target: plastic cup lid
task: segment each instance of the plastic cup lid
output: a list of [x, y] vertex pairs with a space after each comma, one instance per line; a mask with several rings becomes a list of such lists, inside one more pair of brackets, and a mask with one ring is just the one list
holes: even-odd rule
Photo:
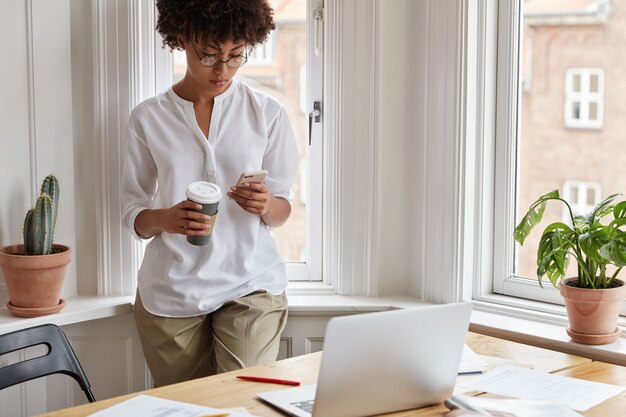
[[189, 199], [202, 204], [209, 204], [218, 202], [221, 198], [222, 194], [219, 186], [213, 183], [205, 181], [197, 181], [190, 184], [189, 185], [186, 191], [186, 194]]

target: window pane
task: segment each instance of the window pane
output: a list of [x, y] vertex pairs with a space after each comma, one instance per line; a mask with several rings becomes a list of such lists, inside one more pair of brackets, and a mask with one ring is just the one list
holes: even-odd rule
[[590, 120], [597, 120], [598, 118], [598, 104], [595, 102], [590, 102], [589, 105], [589, 114], [588, 116]]
[[587, 191], [587, 203], [586, 201], [587, 206], [594, 206], [596, 203], [596, 190], [593, 188], [588, 188]]
[[[306, 118], [302, 95], [306, 90], [306, 78], [300, 75], [306, 73], [307, 38], [306, 34], [307, 0], [291, 0], [287, 2], [272, 1], [277, 29], [270, 34], [266, 43], [256, 47], [249, 60], [237, 73], [237, 77], [250, 85], [263, 91], [277, 99], [285, 106], [298, 141], [299, 157], [300, 162], [296, 180], [292, 189], [295, 198], [291, 201], [292, 211], [289, 220], [281, 227], [273, 229], [272, 233], [283, 258], [286, 262], [306, 262], [307, 247], [306, 166], [308, 147]], [[174, 82], [183, 78], [186, 68], [185, 52], [181, 51], [174, 51]]]
[[572, 119], [576, 120], [580, 120], [580, 102], [573, 102], [572, 105]]
[[595, 93], [597, 93], [599, 90], [599, 79], [598, 75], [591, 75], [590, 78], [590, 84], [589, 88], [590, 92]]
[[[620, 115], [626, 113], [626, 103], [622, 98], [626, 93], [626, 80], [622, 75], [621, 64], [616, 65], [609, 57], [626, 53], [626, 36], [608, 37], [601, 34], [615, 31], [622, 33], [626, 23], [626, 2], [611, 2], [608, 19], [593, 13], [585, 14], [584, 5], [591, 2], [522, 0], [521, 50], [525, 50], [524, 44], [532, 45], [531, 56], [519, 60], [519, 73], [532, 78], [529, 89], [519, 91], [520, 101], [517, 164], [517, 211], [516, 224], [539, 196], [557, 189], [565, 196], [564, 183], [574, 183], [567, 194], [574, 212], [586, 212], [600, 199], [610, 194], [626, 190], [626, 177], [622, 175], [626, 149], [623, 145], [626, 119], [618, 116], [603, 120], [603, 114]], [[548, 201], [543, 220], [530, 235], [523, 247], [516, 245], [514, 275], [536, 280], [536, 252], [543, 228], [553, 221], [568, 221], [569, 213], [564, 204], [558, 201]], [[576, 276], [575, 261], [571, 258], [568, 276]], [[594, 67], [581, 66], [581, 57], [586, 57], [584, 64]], [[584, 19], [597, 19], [592, 25]], [[565, 110], [565, 125], [561, 114]], [[568, 126], [568, 120], [577, 122]]]
[[578, 192], [578, 187], [574, 186], [571, 186], [570, 189], [570, 195], [569, 200], [568, 198], [570, 204], [578, 204], [579, 199]]
[[575, 74], [573, 77], [573, 82], [572, 91], [575, 92], [580, 92], [581, 90], [581, 78], [580, 74]]

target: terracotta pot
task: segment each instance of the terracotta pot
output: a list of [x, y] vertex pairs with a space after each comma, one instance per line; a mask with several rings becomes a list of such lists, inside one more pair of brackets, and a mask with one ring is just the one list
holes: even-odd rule
[[565, 284], [568, 282], [577, 281], [577, 278], [570, 278], [561, 283], [559, 287], [560, 293], [564, 298], [570, 326], [567, 331], [573, 341], [584, 344], [605, 344], [614, 342], [620, 336], [621, 330], [617, 325], [620, 310], [625, 294], [626, 287], [622, 280], [614, 280], [618, 287], [606, 289], [591, 289], [572, 287]]
[[34, 317], [39, 315], [50, 314], [58, 311], [65, 305], [60, 298], [66, 268], [71, 259], [71, 251], [68, 246], [57, 244], [52, 245], [55, 253], [48, 255], [24, 255], [23, 244], [6, 246], [0, 249], [0, 264], [2, 268], [10, 300], [8, 307], [14, 315], [22, 317]]

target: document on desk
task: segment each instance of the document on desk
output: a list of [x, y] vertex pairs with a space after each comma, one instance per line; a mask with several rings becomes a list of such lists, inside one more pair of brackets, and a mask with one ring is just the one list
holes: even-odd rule
[[247, 417], [255, 417], [249, 414], [240, 412], [234, 412], [224, 409], [219, 409], [188, 403], [165, 399], [147, 395], [140, 395], [89, 415], [88, 417], [118, 417], [122, 416], [145, 417]]
[[578, 411], [585, 411], [598, 404], [624, 391], [625, 387], [550, 374], [514, 366], [506, 365], [494, 369], [482, 375], [463, 381], [459, 382], [462, 386], [473, 390], [486, 392], [516, 398], [531, 400], [549, 400], [558, 402]]
[[579, 413], [564, 405], [553, 401], [537, 400], [508, 399], [488, 398], [480, 396], [476, 397], [470, 396], [457, 395], [456, 398], [462, 397], [463, 402], [475, 408], [479, 408], [487, 411], [495, 415], [518, 417], [583, 417]]
[[468, 345], [464, 345], [462, 356], [459, 368], [459, 375], [474, 374], [479, 374], [484, 372], [489, 368], [489, 364], [472, 350]]

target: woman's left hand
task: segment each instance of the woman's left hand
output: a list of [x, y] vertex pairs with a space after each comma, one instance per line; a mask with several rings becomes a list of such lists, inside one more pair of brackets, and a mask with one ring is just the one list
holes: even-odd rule
[[270, 209], [273, 198], [265, 184], [261, 183], [245, 183], [240, 186], [233, 186], [227, 194], [232, 199], [247, 212], [261, 216], [265, 215]]

